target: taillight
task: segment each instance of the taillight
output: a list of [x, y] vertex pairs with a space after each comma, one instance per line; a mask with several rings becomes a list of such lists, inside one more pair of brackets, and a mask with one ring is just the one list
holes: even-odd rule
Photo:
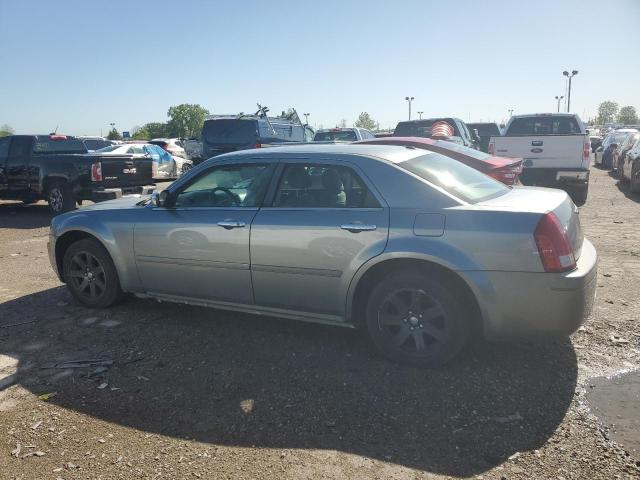
[[513, 185], [517, 184], [519, 176], [522, 172], [522, 167], [521, 163], [517, 163], [519, 164], [510, 165], [492, 170], [486, 173], [491, 177], [507, 185]]
[[557, 273], [571, 270], [576, 267], [576, 263], [571, 244], [568, 237], [556, 215], [552, 211], [543, 215], [539, 222], [534, 232], [534, 237], [545, 272], [552, 272]]
[[583, 159], [585, 160], [589, 159], [591, 151], [591, 147], [590, 142], [584, 142], [583, 147]]
[[262, 146], [260, 141], [256, 141], [255, 146], [254, 144], [254, 148], [261, 148]]
[[490, 142], [488, 146], [488, 154], [490, 155], [494, 155], [495, 148], [495, 144], [494, 142]]
[[102, 175], [101, 162], [97, 161], [92, 164], [91, 169], [91, 181], [94, 182], [101, 182], [103, 179]]

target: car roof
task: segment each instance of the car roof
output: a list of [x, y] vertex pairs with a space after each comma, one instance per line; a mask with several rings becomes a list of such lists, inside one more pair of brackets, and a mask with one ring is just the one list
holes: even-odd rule
[[564, 112], [564, 113], [560, 112], [562, 113], [539, 113], [525, 114], [513, 115], [510, 119], [519, 118], [542, 117], [578, 117], [578, 115], [577, 114], [569, 113]]
[[283, 154], [294, 155], [299, 155], [302, 159], [306, 155], [359, 156], [394, 164], [403, 162], [430, 153], [424, 150], [417, 149], [413, 147], [389, 145], [369, 145], [345, 143], [332, 144], [313, 144], [307, 143], [305, 144], [293, 145], [244, 150], [229, 153], [214, 158], [249, 157], [253, 157], [278, 156]]

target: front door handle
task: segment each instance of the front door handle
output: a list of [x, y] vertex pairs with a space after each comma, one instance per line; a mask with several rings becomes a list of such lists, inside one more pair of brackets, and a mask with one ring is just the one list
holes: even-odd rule
[[216, 224], [228, 230], [236, 228], [241, 228], [246, 226], [245, 222], [235, 221], [221, 221]]
[[367, 224], [361, 224], [355, 223], [353, 224], [342, 224], [340, 227], [341, 229], [349, 231], [352, 233], [358, 233], [364, 231], [373, 231], [377, 229], [377, 225]]

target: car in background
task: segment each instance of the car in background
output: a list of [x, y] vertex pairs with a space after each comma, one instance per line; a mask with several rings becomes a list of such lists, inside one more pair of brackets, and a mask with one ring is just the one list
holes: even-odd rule
[[80, 136], [76, 138], [81, 140], [84, 144], [88, 152], [93, 152], [100, 149], [116, 144], [116, 142], [111, 140], [106, 139], [102, 137]]
[[606, 135], [601, 145], [596, 150], [594, 156], [594, 165], [603, 168], [612, 168], [614, 151], [624, 139], [628, 132], [634, 132], [637, 130], [629, 130], [627, 131], [611, 132]]
[[623, 181], [622, 172], [622, 168], [624, 164], [626, 156], [628, 152], [640, 138], [640, 131], [635, 133], [628, 133], [618, 148], [615, 149], [613, 153], [613, 167], [612, 169], [619, 178]]
[[199, 164], [204, 160], [203, 155], [203, 148], [201, 140], [194, 138], [183, 141], [186, 154], [186, 158], [192, 161], [194, 166]]
[[519, 184], [519, 176], [522, 171], [522, 159], [492, 156], [486, 153], [448, 141], [417, 137], [388, 137], [358, 142], [358, 144], [389, 145], [396, 145], [422, 149], [439, 153], [455, 159], [507, 185], [511, 186]]
[[489, 139], [493, 136], [498, 136], [502, 134], [502, 130], [500, 128], [497, 123], [488, 122], [486, 123], [466, 123], [467, 127], [473, 132], [475, 129], [480, 140], [479, 147], [480, 150], [486, 153], [488, 152]]
[[453, 129], [453, 134], [446, 140], [457, 143], [470, 148], [479, 149], [479, 142], [463, 121], [457, 118], [449, 117], [444, 117], [440, 118], [432, 118], [404, 121], [399, 122], [394, 131], [394, 136], [401, 137], [415, 137], [432, 138], [432, 127], [437, 124], [445, 123]]
[[361, 140], [373, 139], [375, 137], [374, 133], [366, 129], [357, 127], [335, 127], [337, 128], [325, 129], [321, 129], [316, 132], [313, 138], [314, 142], [328, 141], [341, 142], [353, 142]]
[[182, 140], [177, 138], [157, 138], [149, 141], [148, 143], [158, 146], [172, 155], [177, 156], [183, 158], [188, 158], [186, 152], [184, 148], [184, 144]]
[[152, 159], [152, 175], [155, 180], [172, 180], [178, 177], [190, 169], [194, 165], [191, 161], [183, 158], [171, 155], [165, 150], [154, 144], [138, 142], [134, 142], [106, 147], [96, 152], [105, 155], [130, 155], [134, 157], [148, 157]]
[[603, 142], [603, 138], [600, 136], [596, 134], [594, 134], [590, 131], [589, 135], [589, 139], [592, 153], [595, 153], [597, 149], [601, 146]]
[[622, 178], [629, 181], [628, 182], [629, 189], [631, 193], [640, 193], [640, 141], [636, 141], [633, 147], [629, 151], [626, 156], [625, 161], [622, 167]]
[[255, 115], [230, 115], [210, 116], [204, 123], [201, 136], [202, 142], [203, 158], [207, 159], [222, 154], [240, 150], [259, 148], [266, 146], [276, 146], [280, 144], [311, 142], [314, 136], [314, 130], [306, 124], [302, 124], [296, 114], [293, 118], [284, 115], [277, 117], [269, 117], [263, 108]]
[[48, 247], [52, 267], [74, 297], [88, 308], [106, 308], [123, 299], [126, 292], [147, 298], [358, 328], [381, 353], [394, 361], [429, 367], [439, 366], [455, 357], [473, 337], [483, 335], [489, 339], [563, 338], [577, 330], [591, 312], [597, 281], [597, 252], [582, 232], [578, 211], [564, 191], [531, 187], [510, 188], [446, 155], [404, 146], [348, 144], [307, 144], [236, 152], [205, 162], [149, 199], [126, 198], [57, 217], [51, 225]]

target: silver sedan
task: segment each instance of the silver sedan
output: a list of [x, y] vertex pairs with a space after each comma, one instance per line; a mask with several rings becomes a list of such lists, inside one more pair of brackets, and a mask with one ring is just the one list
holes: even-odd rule
[[122, 299], [125, 292], [148, 298], [360, 328], [378, 350], [391, 359], [416, 365], [438, 366], [454, 357], [473, 336], [492, 339], [566, 336], [577, 329], [589, 313], [595, 293], [597, 253], [582, 233], [577, 209], [564, 191], [531, 187], [508, 187], [442, 154], [401, 146], [351, 145], [302, 145], [235, 152], [204, 162], [160, 193], [149, 198], [129, 197], [97, 204], [53, 218], [48, 252], [53, 266], [76, 300], [89, 307], [107, 307]]

